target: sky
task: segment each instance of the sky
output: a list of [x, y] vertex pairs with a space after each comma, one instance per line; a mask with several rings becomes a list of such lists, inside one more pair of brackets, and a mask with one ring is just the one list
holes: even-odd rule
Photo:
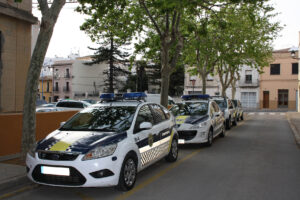
[[[55, 26], [54, 32], [49, 45], [46, 57], [66, 57], [72, 53], [78, 53], [79, 51], [80, 56], [84, 56], [93, 54], [93, 51], [89, 50], [87, 46], [94, 47], [98, 47], [89, 38], [84, 32], [79, 29], [80, 25], [84, 22], [86, 17], [74, 11], [74, 8], [76, 8], [76, 4], [66, 4], [62, 10]], [[293, 46], [298, 46], [299, 42], [300, 20], [300, 0], [271, 0], [271, 3], [274, 5], [275, 11], [280, 14], [273, 20], [279, 21], [284, 28], [280, 33], [280, 35], [275, 41], [273, 45], [274, 49], [289, 48]], [[41, 15], [39, 11], [34, 4], [32, 14], [40, 19]]]

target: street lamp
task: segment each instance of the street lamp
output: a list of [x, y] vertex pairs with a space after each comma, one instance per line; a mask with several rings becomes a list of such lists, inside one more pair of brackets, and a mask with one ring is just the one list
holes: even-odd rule
[[196, 77], [195, 76], [191, 76], [190, 79], [191, 84], [192, 82], [192, 89], [194, 95], [194, 90], [196, 79]]

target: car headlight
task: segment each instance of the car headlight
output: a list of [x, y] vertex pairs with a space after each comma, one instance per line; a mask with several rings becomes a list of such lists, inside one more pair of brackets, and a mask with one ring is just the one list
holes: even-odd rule
[[197, 129], [207, 126], [208, 122], [209, 121], [206, 121], [202, 122], [191, 127], [191, 129]]
[[117, 144], [111, 144], [109, 145], [103, 146], [99, 146], [89, 151], [82, 159], [83, 161], [88, 160], [89, 160], [105, 157], [112, 155], [115, 151], [117, 147]]
[[35, 158], [35, 154], [37, 146], [37, 143], [34, 143], [31, 147], [29, 151], [28, 150], [28, 154], [32, 157]]

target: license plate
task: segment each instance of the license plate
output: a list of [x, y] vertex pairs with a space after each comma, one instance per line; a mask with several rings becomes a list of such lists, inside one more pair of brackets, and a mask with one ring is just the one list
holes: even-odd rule
[[55, 175], [66, 176], [70, 176], [70, 170], [69, 168], [61, 167], [53, 167], [45, 166], [41, 166], [41, 172], [42, 174]]
[[184, 144], [185, 143], [184, 139], [179, 139], [178, 142], [180, 144]]

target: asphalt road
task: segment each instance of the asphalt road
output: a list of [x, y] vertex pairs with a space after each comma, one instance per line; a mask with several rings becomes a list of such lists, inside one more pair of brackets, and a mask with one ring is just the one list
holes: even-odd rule
[[285, 116], [280, 113], [254, 113], [249, 115], [245, 121], [240, 123], [227, 132], [226, 138], [216, 138], [212, 147], [206, 147], [198, 145], [185, 145], [180, 148], [179, 160], [173, 164], [167, 163], [163, 160], [140, 173], [134, 189], [129, 192], [124, 193], [117, 191], [113, 188], [66, 188], [42, 186], [35, 186], [18, 188], [20, 193], [11, 193], [10, 200], [30, 199], [34, 200], [47, 199], [65, 199], [85, 200], [100, 199], [132, 199], [136, 200], [147, 199], [168, 199], [172, 200], [181, 199], [230, 200], [300, 200], [300, 149], [296, 146], [293, 135]]

